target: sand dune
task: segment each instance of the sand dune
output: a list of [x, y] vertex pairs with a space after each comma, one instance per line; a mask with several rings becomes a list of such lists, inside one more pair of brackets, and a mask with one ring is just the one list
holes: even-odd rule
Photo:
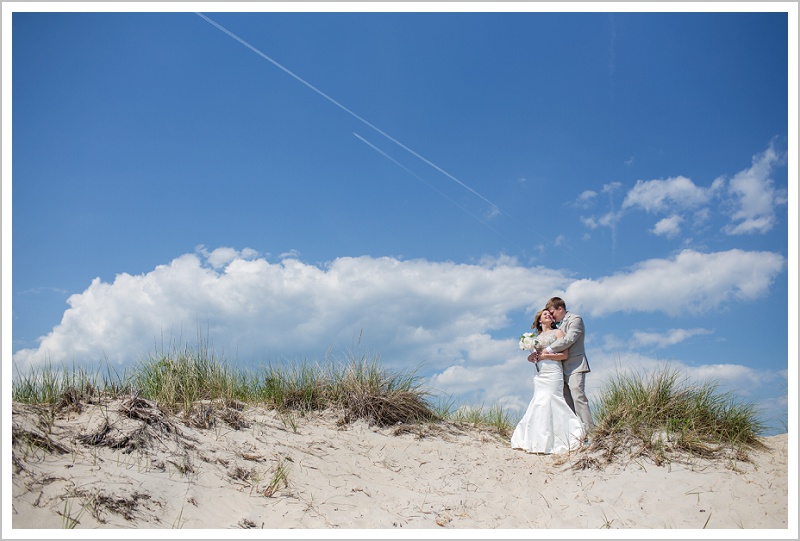
[[219, 530], [219, 537], [244, 535], [243, 529], [283, 529], [271, 537], [304, 536], [287, 529], [358, 530], [379, 529], [370, 536], [402, 536], [402, 529], [431, 529], [411, 536], [445, 536], [448, 530], [483, 530], [479, 537], [492, 537], [491, 529], [509, 530], [511, 536], [524, 536], [531, 529], [589, 529], [698, 530], [733, 529], [762, 530], [752, 537], [796, 537], [796, 519], [789, 516], [788, 443], [787, 434], [765, 438], [768, 449], [722, 460], [675, 460], [659, 467], [643, 458], [620, 459], [602, 468], [575, 469], [583, 453], [557, 456], [532, 455], [509, 448], [508, 441], [485, 430], [455, 425], [374, 427], [360, 421], [344, 424], [332, 411], [300, 417], [242, 405], [221, 409], [202, 409], [190, 420], [164, 415], [151, 403], [128, 399], [96, 404], [73, 404], [52, 418], [46, 408], [13, 404], [12, 530], [33, 529], [102, 529], [108, 538], [116, 531], [144, 528]]

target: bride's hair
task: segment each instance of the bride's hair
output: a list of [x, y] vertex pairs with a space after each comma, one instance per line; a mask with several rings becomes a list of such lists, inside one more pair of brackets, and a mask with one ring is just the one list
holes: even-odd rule
[[543, 330], [540, 319], [543, 313], [547, 309], [541, 309], [535, 316], [533, 322], [533, 328], [536, 329], [540, 334]]

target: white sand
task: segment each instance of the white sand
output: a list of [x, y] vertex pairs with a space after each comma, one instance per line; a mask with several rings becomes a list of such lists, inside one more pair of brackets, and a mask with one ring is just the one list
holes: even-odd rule
[[[13, 457], [11, 529], [8, 536], [35, 537], [34, 528], [47, 538], [59, 535], [52, 530], [74, 525], [76, 530], [103, 529], [103, 538], [131, 528], [196, 529], [223, 529], [213, 537], [245, 535], [242, 529], [305, 529], [305, 533], [277, 532], [267, 537], [314, 536], [308, 529], [318, 529], [317, 537], [338, 537], [331, 529], [378, 530], [368, 537], [436, 536], [447, 530], [462, 530], [454, 535], [467, 538], [466, 529], [484, 530], [478, 537], [493, 537], [489, 529], [511, 529], [510, 537], [543, 537], [542, 532], [531, 536], [530, 529], [594, 529], [584, 537], [598, 536], [602, 528], [630, 530], [727, 529], [763, 530], [756, 537], [797, 538], [796, 516], [789, 517], [788, 442], [787, 434], [765, 438], [769, 450], [749, 452], [749, 460], [694, 461], [657, 466], [644, 459], [616, 462], [602, 469], [571, 469], [581, 455], [541, 456], [510, 449], [508, 442], [485, 431], [447, 426], [406, 431], [372, 427], [361, 421], [340, 426], [332, 413], [284, 419], [274, 411], [248, 408], [241, 413], [250, 425], [237, 430], [220, 420], [210, 429], [191, 428], [174, 418], [164, 418], [172, 433], [150, 426], [145, 446], [131, 452], [77, 441], [82, 434], [117, 442], [134, 435], [144, 422], [119, 415], [120, 401], [99, 405], [83, 405], [81, 412], [62, 413], [49, 430], [42, 425], [44, 417], [36, 407], [13, 405], [13, 423], [16, 433]], [[46, 452], [30, 438], [38, 433], [63, 446], [63, 452]], [[279, 471], [285, 472], [285, 481], [269, 488]], [[401, 530], [431, 529], [417, 534]], [[103, 435], [106, 420], [111, 428]]]

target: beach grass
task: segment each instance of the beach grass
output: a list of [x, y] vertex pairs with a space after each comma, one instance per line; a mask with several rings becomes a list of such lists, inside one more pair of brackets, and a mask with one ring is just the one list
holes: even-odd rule
[[389, 371], [382, 367], [379, 357], [353, 356], [342, 362], [289, 362], [266, 366], [258, 370], [231, 368], [225, 360], [202, 344], [149, 355], [123, 374], [107, 367], [92, 373], [80, 367], [55, 367], [46, 364], [25, 374], [17, 373], [12, 382], [12, 400], [18, 403], [48, 405], [58, 410], [69, 404], [95, 400], [101, 396], [115, 398], [131, 396], [152, 402], [165, 412], [197, 420], [199, 411], [202, 416], [210, 404], [241, 409], [242, 405], [262, 405], [276, 410], [289, 420], [313, 411], [340, 410], [346, 422], [362, 419], [378, 425], [437, 421], [439, 417], [430, 402], [431, 393], [422, 386], [422, 379], [413, 371]]
[[439, 418], [473, 426], [486, 428], [502, 437], [510, 437], [516, 424], [515, 420], [509, 411], [498, 404], [488, 406], [482, 405], [467, 405], [457, 406], [451, 402], [441, 402], [437, 409]]
[[745, 458], [747, 449], [762, 447], [760, 436], [766, 427], [759, 419], [759, 411], [755, 404], [740, 400], [730, 392], [721, 392], [714, 381], [697, 382], [688, 380], [686, 373], [667, 365], [651, 372], [621, 371], [613, 375], [606, 383], [594, 407], [597, 426], [592, 435], [592, 450], [603, 449], [609, 459], [621, 449], [635, 447], [638, 453], [648, 456], [657, 464], [667, 461], [670, 451], [679, 451], [696, 456], [717, 456], [726, 451], [733, 451], [741, 458]]
[[[219, 416], [231, 426], [247, 426], [239, 412], [247, 405], [260, 405], [276, 410], [286, 426], [296, 431], [298, 420], [312, 411], [333, 410], [340, 412], [342, 424], [361, 419], [380, 426], [449, 422], [486, 428], [501, 437], [509, 437], [516, 421], [502, 406], [458, 406], [438, 396], [426, 388], [416, 371], [389, 371], [383, 367], [379, 356], [351, 355], [342, 362], [285, 362], [256, 369], [234, 369], [202, 341], [198, 344], [150, 354], [123, 373], [109, 367], [95, 373], [75, 366], [58, 369], [47, 366], [13, 377], [12, 400], [20, 403], [49, 405], [53, 411], [102, 397], [143, 399], [167, 414], [179, 415], [199, 427], [210, 428]], [[675, 451], [710, 457], [724, 449], [744, 450], [758, 446], [764, 429], [754, 405], [741, 402], [729, 393], [721, 393], [713, 382], [696, 383], [688, 381], [680, 371], [665, 367], [650, 373], [618, 372], [604, 385], [592, 406], [597, 426], [591, 437], [590, 451], [602, 451], [609, 461], [622, 449], [638, 448], [657, 463], [667, 462], [669, 453]]]

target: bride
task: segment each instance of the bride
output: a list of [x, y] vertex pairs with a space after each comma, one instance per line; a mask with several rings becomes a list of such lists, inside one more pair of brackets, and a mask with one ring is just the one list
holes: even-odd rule
[[[583, 440], [584, 434], [581, 421], [568, 405], [564, 397], [564, 379], [561, 361], [568, 358], [568, 351], [550, 354], [542, 351], [536, 364], [537, 370], [534, 380], [534, 394], [525, 414], [517, 425], [511, 438], [511, 447], [533, 453], [561, 453], [577, 448]], [[554, 321], [548, 310], [542, 310], [534, 317], [533, 326], [537, 331], [538, 350], [544, 348], [565, 334], [554, 327]]]

